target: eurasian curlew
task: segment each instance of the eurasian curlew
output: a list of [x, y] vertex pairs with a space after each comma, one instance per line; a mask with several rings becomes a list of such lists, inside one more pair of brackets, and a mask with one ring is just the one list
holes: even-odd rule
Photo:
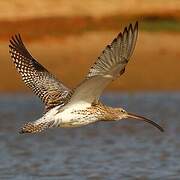
[[121, 33], [113, 40], [111, 44], [107, 46], [90, 69], [84, 80], [75, 88], [71, 90], [65, 86], [54, 76], [50, 73], [40, 64], [33, 58], [26, 48], [20, 36], [21, 35], [15, 35], [10, 41], [10, 45], [9, 45], [11, 57], [17, 69], [26, 85], [38, 96], [39, 96], [45, 105], [45, 112], [42, 117], [35, 121], [27, 123], [23, 128], [22, 126], [20, 133], [34, 133], [39, 132], [47, 128], [56, 127], [78, 127], [99, 121], [118, 121], [125, 118], [131, 118], [145, 121], [153, 125], [161, 131], [163, 131], [163, 128], [153, 121], [141, 116], [130, 113], [122, 108], [114, 108], [106, 106], [99, 101], [99, 98], [106, 86], [112, 81], [124, 73], [127, 64], [134, 50], [138, 34], [138, 25], [137, 21], [135, 25], [130, 24], [129, 26], [124, 29], [123, 33]]

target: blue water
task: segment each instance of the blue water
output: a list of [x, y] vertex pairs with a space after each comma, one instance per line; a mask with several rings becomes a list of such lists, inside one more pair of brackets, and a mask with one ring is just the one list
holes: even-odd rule
[[146, 123], [136, 121], [126, 120], [118, 122], [101, 122], [80, 128], [68, 129], [52, 129], [36, 135], [26, 135], [18, 134], [19, 128], [25, 123], [29, 121], [34, 120], [41, 116], [43, 108], [39, 100], [33, 96], [20, 94], [6, 94], [0, 95], [0, 179], [27, 180], [79, 180], [83, 179], [96, 180], [138, 179], [142, 180], [151, 179], [180, 179], [180, 93], [137, 93], [133, 94], [123, 93], [115, 93], [110, 94], [106, 94], [102, 99], [106, 104], [114, 106], [120, 106], [130, 111], [147, 117], [157, 122], [164, 127], [166, 132], [162, 133], [150, 125]]

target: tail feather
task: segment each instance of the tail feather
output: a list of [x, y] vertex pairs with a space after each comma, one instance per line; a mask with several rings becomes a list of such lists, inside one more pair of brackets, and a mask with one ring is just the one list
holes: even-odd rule
[[51, 122], [42, 122], [37, 124], [37, 123], [30, 122], [26, 124], [21, 128], [19, 132], [20, 134], [27, 133], [37, 133], [42, 131], [48, 128], [52, 127], [53, 123], [53, 121], [49, 121]]

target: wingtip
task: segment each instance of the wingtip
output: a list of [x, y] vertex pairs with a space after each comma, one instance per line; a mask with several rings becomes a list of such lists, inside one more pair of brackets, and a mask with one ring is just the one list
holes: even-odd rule
[[122, 36], [126, 33], [130, 31], [132, 32], [137, 31], [138, 31], [138, 21], [134, 22], [136, 23], [131, 23], [127, 26], [125, 27], [123, 33], [121, 32], [117, 35], [119, 36], [117, 37]]
[[11, 50], [13, 47], [12, 46], [12, 42], [10, 40], [10, 44], [8, 46]]
[[129, 34], [128, 33], [129, 28], [131, 25], [130, 23], [129, 27], [127, 25], [124, 29], [122, 35], [123, 37], [125, 34]]
[[134, 29], [138, 29], [138, 25], [139, 27], [138, 21], [136, 21], [134, 27]]
[[12, 35], [10, 39], [9, 40], [10, 44], [14, 45], [12, 44], [16, 43], [15, 44], [22, 42], [22, 41], [20, 33], [19, 33]]

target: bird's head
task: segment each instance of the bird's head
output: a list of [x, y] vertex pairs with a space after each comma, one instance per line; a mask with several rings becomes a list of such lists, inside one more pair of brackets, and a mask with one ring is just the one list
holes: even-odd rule
[[127, 112], [127, 111], [121, 108], [117, 108], [118, 110], [118, 120], [123, 119], [129, 118], [132, 119], [137, 120], [144, 121], [152, 125], [157, 128], [162, 132], [165, 130], [159, 125], [155, 122], [142, 116], [134, 114], [134, 113]]

